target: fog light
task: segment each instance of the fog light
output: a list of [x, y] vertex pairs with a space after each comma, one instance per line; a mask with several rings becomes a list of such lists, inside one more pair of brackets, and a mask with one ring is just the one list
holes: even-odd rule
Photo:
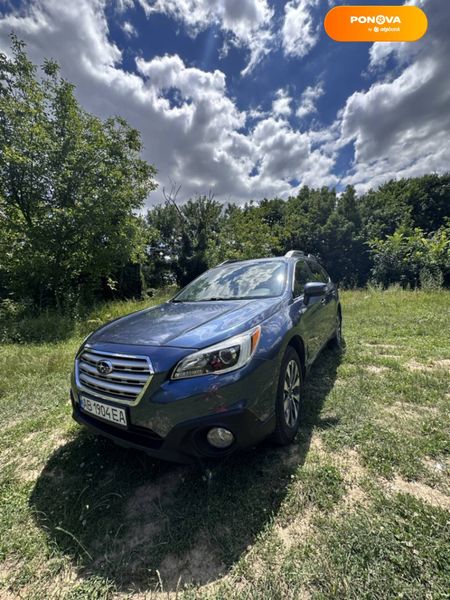
[[228, 447], [232, 444], [234, 440], [234, 436], [232, 432], [224, 428], [218, 427], [210, 429], [207, 435], [207, 439], [210, 444], [216, 448], [220, 449], [224, 449]]

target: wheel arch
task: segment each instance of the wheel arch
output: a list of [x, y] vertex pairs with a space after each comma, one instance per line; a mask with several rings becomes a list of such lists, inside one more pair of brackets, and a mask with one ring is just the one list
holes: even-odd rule
[[289, 341], [287, 345], [293, 347], [297, 353], [300, 359], [302, 374], [303, 382], [306, 374], [306, 358], [305, 345], [303, 339], [298, 335], [294, 335]]

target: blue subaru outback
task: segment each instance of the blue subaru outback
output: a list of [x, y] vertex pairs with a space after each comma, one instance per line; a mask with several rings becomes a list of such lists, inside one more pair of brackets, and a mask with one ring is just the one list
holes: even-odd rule
[[87, 338], [76, 355], [71, 394], [74, 418], [82, 425], [125, 446], [144, 450], [151, 455], [179, 462], [189, 462], [204, 457], [221, 457], [241, 448], [250, 446], [270, 435], [278, 444], [290, 444], [299, 428], [305, 376], [323, 347], [329, 342], [339, 348], [342, 342], [342, 315], [337, 289], [316, 259], [299, 251], [290, 251], [283, 257], [227, 261], [204, 273], [167, 302], [126, 316], [104, 325]]

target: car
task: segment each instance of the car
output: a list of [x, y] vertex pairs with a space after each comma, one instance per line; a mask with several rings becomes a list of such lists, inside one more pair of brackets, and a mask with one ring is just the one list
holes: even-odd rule
[[88, 336], [76, 355], [71, 387], [72, 415], [77, 422], [123, 446], [143, 450], [153, 456], [174, 462], [187, 463], [226, 456], [238, 449], [253, 446], [270, 435], [276, 443], [286, 445], [292, 442], [300, 425], [304, 381], [309, 370], [326, 343], [342, 348], [342, 311], [337, 288], [324, 269], [313, 256], [292, 249], [285, 256], [244, 260], [228, 260], [202, 274], [165, 303], [127, 315], [104, 325]]

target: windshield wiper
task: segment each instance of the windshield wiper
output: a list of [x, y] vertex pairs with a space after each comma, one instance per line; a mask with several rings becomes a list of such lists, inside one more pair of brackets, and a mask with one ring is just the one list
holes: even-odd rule
[[242, 296], [224, 297], [215, 296], [211, 297], [198, 299], [192, 299], [180, 300], [174, 299], [170, 301], [174, 303], [176, 302], [180, 303], [185, 302], [200, 302], [219, 301], [223, 301], [246, 300], [255, 300], [271, 298], [278, 297], [276, 296]]
[[220, 297], [216, 296], [216, 297], [203, 298], [203, 299], [196, 300], [196, 302], [219, 301], [227, 301], [240, 300], [244, 300], [248, 299], [248, 297], [242, 296], [224, 297]]

